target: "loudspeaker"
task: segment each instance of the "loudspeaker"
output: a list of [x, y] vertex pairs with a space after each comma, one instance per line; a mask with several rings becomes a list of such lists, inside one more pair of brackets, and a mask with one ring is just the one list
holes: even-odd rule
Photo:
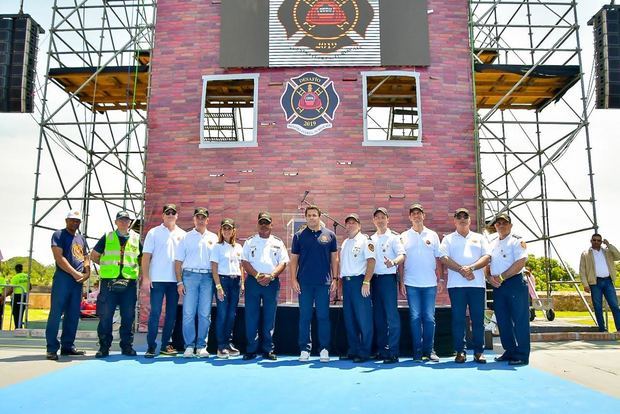
[[615, 108], [620, 108], [620, 6], [612, 5], [605, 5], [587, 24], [594, 27], [594, 45], [595, 53], [594, 57], [595, 67], [596, 91], [596, 108], [600, 109]]
[[38, 35], [45, 32], [28, 14], [20, 14], [16, 15], [0, 15], [0, 112], [8, 112], [33, 113], [34, 84], [36, 69], [36, 60], [38, 48]]

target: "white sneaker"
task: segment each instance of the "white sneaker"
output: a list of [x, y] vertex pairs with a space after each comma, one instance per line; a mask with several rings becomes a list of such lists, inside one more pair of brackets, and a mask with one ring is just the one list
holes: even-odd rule
[[186, 358], [193, 358], [194, 356], [194, 349], [192, 346], [188, 346], [185, 350], [183, 354], [183, 357]]
[[301, 351], [299, 358], [299, 361], [302, 362], [307, 362], [309, 361], [310, 353], [307, 351]]
[[198, 353], [198, 357], [203, 358], [209, 358], [210, 355], [206, 347], [202, 348], [201, 348]]
[[319, 362], [329, 362], [330, 360], [329, 353], [327, 349], [323, 349], [322, 351], [321, 349], [319, 356], [320, 356], [319, 360], [321, 361]]

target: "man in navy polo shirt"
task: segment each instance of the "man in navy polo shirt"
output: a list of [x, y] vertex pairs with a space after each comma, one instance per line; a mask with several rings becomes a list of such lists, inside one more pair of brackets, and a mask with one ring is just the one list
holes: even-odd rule
[[311, 348], [311, 340], [310, 333], [313, 305], [316, 307], [321, 362], [329, 362], [330, 325], [329, 312], [329, 306], [330, 292], [334, 292], [337, 286], [338, 268], [337, 242], [335, 234], [321, 225], [320, 217], [322, 212], [317, 206], [311, 205], [306, 208], [305, 213], [307, 227], [294, 234], [291, 252], [291, 278], [294, 291], [298, 293], [300, 313], [299, 324], [299, 346], [301, 351], [299, 359], [303, 363], [309, 360]]

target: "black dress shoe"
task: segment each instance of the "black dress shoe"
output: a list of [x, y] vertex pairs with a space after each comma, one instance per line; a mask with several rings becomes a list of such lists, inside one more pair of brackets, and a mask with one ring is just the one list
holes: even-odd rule
[[101, 348], [103, 349], [99, 349], [95, 355], [95, 358], [104, 358], [109, 356], [109, 349], [105, 349]]
[[466, 353], [464, 352], [457, 352], [457, 354], [455, 358], [455, 362], [458, 363], [462, 363], [466, 362], [467, 358]]
[[368, 361], [370, 359], [367, 357], [362, 357], [356, 356], [351, 360], [355, 363], [363, 363]]
[[58, 356], [57, 352], [46, 352], [46, 359], [49, 360], [57, 361], [59, 359]]
[[505, 353], [503, 354], [495, 357], [494, 360], [498, 362], [511, 361], [513, 358], [508, 355], [509, 354]]
[[69, 349], [61, 349], [61, 350], [60, 354], [64, 356], [81, 356], [86, 354], [86, 352], [78, 349], [74, 347], [73, 347]]
[[263, 353], [262, 356], [265, 359], [273, 361], [277, 360], [277, 357], [275, 353], [273, 352], [269, 352], [267, 353]]
[[245, 360], [252, 360], [256, 358], [256, 354], [254, 353], [247, 353], [243, 355], [242, 359]]
[[508, 364], [512, 366], [521, 366], [528, 365], [529, 363], [529, 361], [518, 359], [513, 359], [509, 361]]
[[339, 360], [353, 360], [357, 357], [355, 355], [347, 354], [348, 355], [343, 355], [339, 357]]
[[399, 362], [399, 358], [396, 356], [390, 356], [392, 357], [388, 357], [383, 360], [383, 364], [392, 364], [397, 363]]
[[486, 364], [486, 359], [482, 353], [475, 353], [474, 356], [474, 362], [481, 364]]
[[132, 348], [126, 348], [121, 351], [122, 355], [129, 356], [136, 356], [137, 354], [137, 352]]

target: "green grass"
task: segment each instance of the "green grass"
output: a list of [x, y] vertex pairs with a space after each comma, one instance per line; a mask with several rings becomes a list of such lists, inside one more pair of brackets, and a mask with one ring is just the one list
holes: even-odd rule
[[[28, 321], [38, 321], [42, 322], [46, 321], [50, 310], [44, 309], [28, 309]], [[8, 330], [10, 324], [12, 329], [14, 327], [12, 320], [11, 309], [9, 305], [5, 305], [3, 323], [2, 330]]]
[[[595, 326], [596, 324], [587, 311], [555, 311], [556, 319], [563, 319], [570, 322], [581, 325], [588, 326]], [[614, 332], [616, 330], [615, 325], [613, 318], [610, 313], [608, 322], [610, 326], [608, 328], [609, 332]], [[536, 310], [536, 320], [542, 320], [546, 319], [543, 312]]]

